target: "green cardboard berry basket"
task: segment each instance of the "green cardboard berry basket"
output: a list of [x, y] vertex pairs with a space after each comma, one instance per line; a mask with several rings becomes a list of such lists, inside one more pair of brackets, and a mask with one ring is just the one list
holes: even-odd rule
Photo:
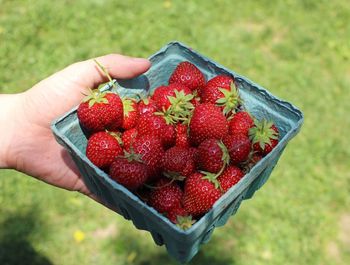
[[[91, 191], [107, 205], [127, 219], [132, 220], [136, 228], [149, 231], [157, 245], [165, 245], [168, 253], [178, 261], [184, 263], [192, 259], [202, 244], [209, 241], [212, 233], [216, 227], [223, 226], [231, 216], [235, 214], [243, 200], [251, 198], [258, 189], [266, 182], [288, 142], [298, 133], [303, 122], [303, 113], [290, 103], [279, 99], [257, 84], [231, 70], [226, 68], [179, 42], [174, 41], [168, 44], [150, 57], [153, 66], [145, 74], [131, 80], [113, 80], [118, 85], [117, 92], [123, 95], [134, 95], [143, 91], [151, 90], [168, 82], [169, 77], [179, 62], [187, 60], [195, 64], [205, 75], [208, 80], [218, 74], [225, 74], [233, 76], [240, 91], [240, 95], [244, 101], [245, 106], [253, 115], [259, 119], [263, 117], [274, 121], [279, 129], [280, 133], [280, 141], [273, 151], [256, 164], [244, 178], [243, 178], [217, 201], [209, 212], [199, 220], [189, 229], [185, 231], [179, 228], [151, 207], [147, 205], [131, 192], [111, 179], [107, 174], [92, 164], [85, 155], [87, 140], [77, 118], [77, 107], [56, 120], [52, 124], [52, 130], [58, 142], [66, 148], [78, 167], [85, 183]], [[109, 83], [101, 89], [110, 90], [113, 84]]]

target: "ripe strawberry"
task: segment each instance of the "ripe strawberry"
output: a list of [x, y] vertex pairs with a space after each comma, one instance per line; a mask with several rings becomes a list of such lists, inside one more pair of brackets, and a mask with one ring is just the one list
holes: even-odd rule
[[176, 139], [175, 146], [183, 147], [187, 148], [190, 146], [188, 132], [188, 128], [185, 124], [179, 123], [176, 126], [175, 130], [176, 132]]
[[268, 121], [264, 119], [260, 122], [256, 120], [253, 127], [249, 130], [249, 136], [253, 144], [253, 149], [257, 152], [264, 156], [271, 152], [274, 147], [278, 144], [279, 140], [279, 133], [278, 128], [272, 123], [274, 122], [268, 122]]
[[234, 81], [235, 80], [231, 77], [226, 75], [218, 75], [208, 81], [205, 87], [202, 89], [201, 94], [201, 102], [205, 103], [209, 103], [216, 104], [218, 99], [223, 98], [224, 94], [220, 91], [220, 89], [224, 89], [230, 91], [231, 91], [231, 85]]
[[136, 128], [132, 128], [132, 129], [127, 130], [122, 133], [122, 138], [123, 148], [128, 151], [130, 150], [131, 145], [135, 140], [137, 136], [137, 130]]
[[101, 131], [106, 129], [111, 130], [117, 129], [122, 126], [123, 120], [123, 104], [118, 94], [113, 93], [108, 91], [106, 92], [101, 92], [99, 89], [91, 91], [90, 95], [87, 96], [79, 106], [77, 111], [77, 115], [79, 120], [83, 127], [92, 132]]
[[206, 82], [204, 74], [193, 64], [189, 62], [185, 61], [180, 63], [179, 63], [172, 74], [169, 79], [169, 84], [176, 83], [180, 83], [186, 86], [192, 90], [192, 91], [197, 90], [199, 91], [204, 87]]
[[237, 113], [233, 115], [233, 116], [229, 123], [229, 134], [235, 134], [240, 133], [248, 135], [249, 129], [254, 126], [254, 122], [252, 118], [248, 112], [244, 111], [241, 111]]
[[95, 165], [100, 168], [104, 169], [108, 168], [117, 156], [122, 155], [123, 151], [117, 139], [110, 134], [104, 131], [100, 131], [102, 132], [97, 132], [91, 135], [88, 141], [86, 149], [86, 155], [89, 160]]
[[185, 176], [186, 177], [192, 174], [195, 170], [195, 164], [190, 152], [188, 148], [176, 146], [170, 148], [166, 151], [162, 160], [162, 164], [163, 172], [167, 177], [179, 180], [183, 180]]
[[195, 216], [199, 216], [204, 214], [210, 210], [215, 202], [220, 198], [222, 194], [219, 188], [219, 184], [217, 180], [209, 177], [205, 177], [202, 173], [197, 172], [186, 178], [185, 182], [183, 200], [183, 205], [185, 209], [190, 215]]
[[140, 115], [151, 114], [152, 114], [157, 111], [157, 107], [155, 101], [152, 99], [148, 97], [143, 99], [138, 102], [138, 110]]
[[[184, 101], [187, 102], [193, 99], [192, 91], [189, 88], [182, 84], [176, 83], [174, 83], [167, 86], [161, 86], [155, 89], [152, 98], [156, 103], [157, 106], [159, 110], [167, 110], [172, 104], [177, 103], [175, 104], [180, 104]], [[185, 98], [186, 95], [189, 95], [190, 97]], [[181, 93], [178, 92], [183, 92]]]
[[244, 172], [239, 168], [235, 166], [228, 166], [225, 170], [217, 179], [219, 182], [223, 191], [226, 192], [233, 186], [244, 176]]
[[149, 202], [150, 205], [158, 211], [158, 212], [163, 214], [168, 212], [169, 211], [173, 208], [177, 208], [181, 205], [181, 201], [183, 193], [179, 185], [174, 182], [170, 184], [159, 187], [157, 187], [151, 191]]
[[165, 147], [169, 147], [175, 143], [176, 137], [175, 128], [171, 125], [166, 123], [164, 117], [151, 114], [153, 115], [141, 115], [139, 119], [138, 126], [137, 124], [138, 135], [153, 135], [160, 139], [162, 143]]
[[236, 134], [232, 135], [227, 135], [223, 138], [223, 142], [227, 148], [229, 152], [231, 163], [236, 164], [238, 164], [247, 160], [251, 149], [251, 143], [247, 135], [243, 134]]
[[169, 148], [175, 145], [176, 139], [176, 131], [174, 126], [170, 124], [167, 124], [164, 130], [164, 133], [161, 138], [164, 148]]
[[164, 154], [164, 150], [160, 140], [156, 136], [152, 135], [139, 135], [132, 144], [133, 150], [136, 154], [140, 154], [141, 160], [147, 165], [149, 173], [149, 180], [153, 180], [158, 178], [161, 167], [161, 161]]
[[170, 221], [175, 224], [182, 229], [185, 230], [189, 229], [194, 223], [196, 221], [192, 219], [192, 218], [182, 206], [175, 208], [173, 208], [168, 212], [168, 216], [167, 216]]
[[210, 138], [220, 139], [224, 137], [228, 132], [227, 122], [225, 117], [218, 107], [213, 104], [208, 103], [204, 103], [196, 107], [194, 111], [189, 125], [190, 129], [189, 134], [191, 143], [196, 146], [197, 146], [203, 141]]
[[200, 144], [198, 148], [196, 160], [197, 168], [206, 171], [214, 173], [218, 173], [224, 166], [229, 164], [230, 157], [227, 149], [225, 145], [219, 140], [212, 138], [205, 140]]
[[116, 158], [114, 162], [111, 165], [109, 175], [110, 173], [111, 178], [118, 182], [120, 184], [131, 190], [135, 190], [143, 185], [146, 181], [148, 177], [148, 173], [147, 166], [141, 162], [137, 159], [130, 156], [128, 157], [120, 157]]
[[123, 110], [124, 114], [122, 128], [126, 130], [130, 129], [135, 127], [138, 121], [139, 115], [138, 106], [137, 102], [133, 99], [128, 98], [124, 98], [122, 99], [123, 105]]
[[[155, 103], [157, 107], [157, 109], [162, 109], [163, 106], [165, 106], [167, 101], [168, 101], [167, 96], [169, 95], [169, 91], [170, 91], [169, 87], [165, 85], [163, 85], [158, 87], [154, 90], [152, 95], [151, 98]], [[165, 100], [165, 104], [164, 102]]]

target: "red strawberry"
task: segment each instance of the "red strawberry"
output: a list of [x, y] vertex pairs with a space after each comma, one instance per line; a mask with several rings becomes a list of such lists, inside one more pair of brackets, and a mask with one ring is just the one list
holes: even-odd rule
[[209, 103], [216, 104], [218, 99], [223, 98], [224, 94], [219, 90], [221, 89], [225, 89], [229, 91], [231, 91], [231, 83], [235, 82], [234, 81], [232, 77], [224, 75], [218, 75], [213, 78], [207, 82], [206, 86], [202, 89], [201, 94], [201, 101], [204, 103]]
[[137, 102], [133, 99], [128, 98], [124, 98], [123, 100], [122, 98], [123, 106], [123, 110], [124, 114], [122, 128], [126, 130], [133, 128], [136, 126], [139, 116], [138, 106]]
[[189, 125], [190, 129], [189, 133], [192, 144], [197, 146], [203, 141], [210, 138], [220, 139], [224, 137], [228, 132], [227, 123], [225, 117], [218, 107], [213, 104], [208, 103], [204, 103], [196, 107], [194, 111]]
[[238, 164], [247, 160], [250, 152], [251, 150], [251, 143], [247, 135], [243, 134], [235, 134], [233, 135], [227, 135], [223, 138], [223, 142], [227, 148], [229, 152], [231, 163], [236, 164]]
[[229, 124], [229, 133], [232, 134], [242, 133], [248, 135], [249, 129], [254, 126], [254, 122], [252, 118], [249, 113], [245, 111], [242, 111], [235, 114], [234, 115], [231, 120]]
[[137, 127], [138, 133], [140, 136], [143, 135], [153, 135], [160, 139], [162, 143], [165, 147], [168, 147], [174, 144], [175, 144], [176, 136], [175, 130], [174, 126], [170, 125], [171, 124], [168, 125], [165, 120], [164, 117], [156, 115], [141, 115]]
[[130, 150], [131, 145], [135, 140], [137, 136], [137, 130], [136, 128], [132, 128], [132, 129], [127, 130], [122, 133], [122, 138], [123, 148], [128, 151]]
[[109, 173], [112, 179], [116, 181], [120, 184], [131, 190], [135, 190], [143, 185], [146, 181], [148, 177], [148, 173], [147, 166], [143, 163], [130, 157], [129, 158], [123, 157], [118, 157], [111, 165]]
[[268, 122], [268, 121], [264, 119], [260, 122], [255, 120], [255, 123], [253, 127], [249, 130], [249, 136], [253, 144], [253, 149], [257, 152], [264, 156], [271, 152], [274, 147], [278, 144], [279, 138], [279, 133], [278, 128], [272, 123], [274, 122]]
[[122, 155], [123, 151], [117, 139], [110, 134], [104, 131], [100, 131], [102, 132], [97, 132], [91, 135], [88, 141], [86, 149], [86, 156], [92, 163], [98, 167], [103, 169], [108, 168], [117, 156]]
[[163, 106], [167, 104], [163, 102], [165, 101], [166, 102], [168, 101], [167, 97], [169, 94], [170, 90], [168, 86], [164, 85], [157, 87], [153, 92], [153, 96], [152, 94], [151, 98], [155, 103], [158, 109], [162, 109]]
[[176, 129], [176, 141], [175, 145], [178, 146], [187, 148], [190, 146], [188, 134], [188, 128], [185, 124], [179, 123], [176, 126], [175, 131]]
[[196, 162], [198, 169], [214, 173], [218, 173], [223, 167], [229, 164], [230, 157], [227, 149], [225, 145], [219, 140], [212, 138], [205, 140], [199, 145], [197, 153]]
[[215, 202], [220, 198], [222, 193], [219, 188], [219, 184], [216, 179], [207, 178], [201, 173], [197, 172], [186, 178], [185, 182], [183, 200], [183, 205], [185, 209], [190, 215], [195, 216], [199, 216], [204, 214], [210, 210]]
[[160, 187], [159, 186], [152, 190], [150, 195], [149, 204], [158, 211], [158, 212], [163, 214], [168, 212], [169, 211], [173, 208], [177, 208], [181, 205], [181, 201], [183, 193], [179, 185], [174, 182], [170, 183], [172, 184], [165, 185]]
[[223, 191], [225, 192], [228, 190], [238, 182], [244, 175], [243, 171], [239, 168], [235, 166], [228, 166], [225, 170], [217, 179], [219, 182]]
[[142, 135], [137, 137], [132, 145], [133, 150], [136, 154], [140, 154], [142, 160], [148, 167], [150, 180], [158, 179], [161, 166], [161, 161], [164, 155], [164, 150], [162, 145], [160, 141], [156, 136], [152, 135]]
[[173, 208], [168, 212], [168, 216], [167, 216], [170, 221], [175, 224], [182, 229], [185, 230], [189, 229], [194, 223], [196, 221], [192, 219], [192, 218], [182, 206], [175, 208]]
[[200, 90], [204, 87], [206, 82], [204, 74], [193, 64], [189, 62], [186, 61], [184, 62], [179, 63], [172, 74], [169, 79], [169, 84], [176, 83], [180, 83], [186, 86], [192, 90], [192, 91], [196, 90]]
[[193, 158], [191, 156], [189, 149], [184, 147], [174, 146], [166, 151], [162, 160], [162, 165], [163, 171], [169, 178], [173, 178], [181, 180], [185, 177], [189, 176], [191, 174], [195, 171], [195, 166]]
[[141, 100], [140, 100], [138, 104], [138, 110], [140, 115], [151, 114], [152, 114], [157, 111], [157, 107], [155, 101], [153, 99], [149, 98], [145, 98]]
[[[192, 91], [187, 87], [182, 84], [176, 83], [174, 83], [167, 86], [161, 86], [155, 89], [152, 99], [155, 101], [159, 110], [167, 110], [171, 105], [175, 103], [179, 104], [183, 101], [187, 102], [193, 99]], [[186, 98], [185, 97], [186, 95], [190, 95], [190, 97]], [[181, 93], [178, 92], [183, 92]]]
[[162, 142], [164, 147], [167, 148], [169, 148], [175, 145], [176, 139], [176, 131], [174, 126], [170, 124], [167, 124], [164, 130], [164, 134], [161, 137]]
[[107, 91], [108, 92], [102, 92], [98, 90], [93, 90], [90, 95], [85, 98], [78, 108], [77, 113], [78, 118], [83, 127], [93, 132], [105, 130], [105, 129], [112, 130], [116, 129], [122, 126], [123, 120], [123, 106], [122, 102], [120, 98], [117, 94]]

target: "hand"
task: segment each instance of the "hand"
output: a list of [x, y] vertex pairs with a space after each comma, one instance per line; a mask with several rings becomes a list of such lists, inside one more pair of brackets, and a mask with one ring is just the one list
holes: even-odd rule
[[[56, 142], [50, 128], [52, 121], [80, 103], [88, 88], [94, 88], [108, 80], [98, 68], [93, 59], [73, 64], [42, 81], [24, 93], [12, 95], [0, 95], [0, 129], [1, 133], [0, 156], [0, 167], [14, 169], [37, 178], [47, 183], [66, 189], [80, 192], [93, 197], [85, 185], [75, 165], [67, 152]], [[119, 55], [108, 55], [95, 59], [102, 64], [113, 78], [129, 78], [134, 77], [148, 70], [150, 63], [147, 59], [132, 58]]]

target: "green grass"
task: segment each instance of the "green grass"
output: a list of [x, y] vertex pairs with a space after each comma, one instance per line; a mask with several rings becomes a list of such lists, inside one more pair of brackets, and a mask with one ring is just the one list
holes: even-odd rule
[[[204, 246], [190, 264], [250, 264], [350, 264], [350, 208], [350, 151], [346, 134], [350, 129], [349, 107], [350, 61], [350, 7], [347, 0], [325, 1], [224, 1], [164, 1], [110, 1], [106, 0], [54, 1], [24, 1], [0, 0], [0, 93], [13, 93], [26, 90], [40, 80], [69, 64], [76, 61], [111, 52], [147, 57], [171, 40], [180, 40], [205, 55], [266, 87], [274, 94], [300, 107], [305, 115], [305, 122], [299, 135], [290, 142], [266, 185], [250, 200], [244, 202], [238, 212], [224, 227], [216, 229], [210, 242]], [[81, 195], [54, 188], [22, 174], [2, 169], [0, 179], [0, 264], [66, 264], [176, 264], [166, 253], [164, 247], [157, 247], [147, 232], [136, 230], [130, 222]], [[74, 234], [78, 229], [85, 234], [85, 239], [78, 244], [74, 239]]]

